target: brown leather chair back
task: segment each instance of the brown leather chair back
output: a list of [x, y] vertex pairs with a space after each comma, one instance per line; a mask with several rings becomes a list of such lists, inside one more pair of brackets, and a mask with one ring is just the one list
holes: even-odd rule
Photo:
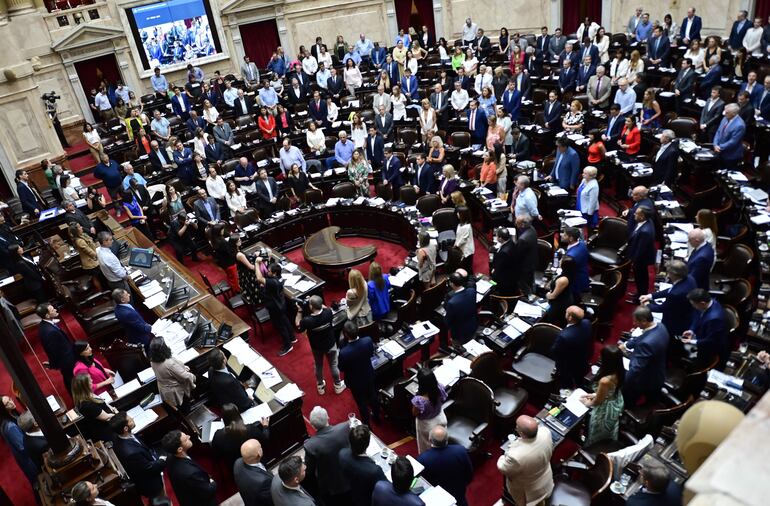
[[399, 199], [403, 202], [408, 206], [415, 205], [417, 200], [417, 195], [415, 190], [413, 186], [409, 185], [403, 185], [399, 191]]
[[479, 355], [472, 361], [470, 377], [476, 378], [484, 383], [488, 386], [493, 389], [497, 388], [502, 382], [502, 369], [498, 355], [494, 352], [487, 352]]
[[548, 264], [553, 261], [553, 247], [552, 243], [542, 239], [538, 239], [537, 247], [538, 257], [538, 264], [536, 268], [537, 271], [543, 271], [547, 268]]
[[321, 204], [323, 201], [323, 195], [321, 191], [313, 189], [308, 189], [305, 193], [304, 200], [305, 198], [305, 203], [310, 204]]
[[470, 146], [471, 138], [469, 132], [453, 132], [450, 136], [450, 144], [455, 147], [460, 148], [466, 148]]
[[422, 196], [417, 200], [416, 205], [417, 208], [423, 216], [432, 216], [434, 212], [438, 210], [441, 206], [441, 200], [439, 196], [435, 194], [431, 194]]
[[449, 230], [456, 230], [458, 223], [458, 219], [454, 208], [443, 208], [435, 211], [432, 216], [432, 224], [438, 233]]
[[393, 193], [392, 188], [390, 184], [377, 183], [375, 187], [375, 192], [376, 196], [381, 198], [387, 201], [393, 200]]
[[561, 330], [558, 326], [548, 323], [536, 323], [525, 332], [524, 336], [528, 353], [532, 352], [547, 356], [550, 355], [550, 350], [556, 338]]
[[698, 123], [695, 119], [687, 117], [679, 117], [669, 122], [668, 127], [670, 129], [676, 134], [676, 137], [681, 138], [693, 139], [698, 130]]
[[597, 247], [605, 247], [617, 249], [627, 243], [628, 235], [628, 225], [625, 219], [614, 217], [606, 217], [600, 222], [597, 237], [591, 245]]
[[335, 185], [332, 189], [332, 193], [333, 197], [338, 198], [355, 198], [356, 194], [356, 190], [355, 185], [351, 182], [343, 182]]

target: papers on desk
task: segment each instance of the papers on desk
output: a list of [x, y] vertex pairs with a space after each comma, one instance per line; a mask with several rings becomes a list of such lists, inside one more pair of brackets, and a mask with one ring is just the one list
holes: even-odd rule
[[101, 398], [105, 403], [110, 403], [112, 402], [112, 398], [109, 393], [108, 391], [103, 391], [105, 392], [100, 393], [97, 397]]
[[743, 379], [740, 379], [734, 376], [728, 375], [720, 371], [719, 371], [713, 369], [708, 372], [707, 381], [708, 382], [715, 384], [719, 387], [722, 388], [735, 395], [741, 395], [743, 387]]
[[340, 200], [340, 198], [329, 198], [326, 202], [325, 206], [333, 206], [337, 205]]
[[484, 295], [488, 293], [492, 287], [493, 283], [485, 279], [479, 279], [476, 284], [476, 290], [477, 294]]
[[395, 340], [389, 340], [380, 346], [380, 348], [389, 358], [394, 359], [404, 355], [405, 351], [403, 347]]
[[295, 284], [294, 289], [301, 293], [307, 292], [315, 287], [315, 281], [304, 279]]
[[46, 399], [52, 411], [56, 412], [57, 411], [62, 408], [61, 407], [56, 399], [53, 395], [48, 395]]
[[671, 223], [672, 226], [686, 233], [688, 233], [692, 230], [694, 229], [694, 225], [691, 223], [682, 223], [674, 222], [676, 223]]
[[282, 273], [281, 278], [284, 282], [285, 286], [292, 287], [303, 278], [301, 274]]
[[293, 400], [297, 399], [303, 395], [303, 393], [298, 387], [295, 383], [289, 383], [276, 392], [275, 393], [275, 399], [282, 404], [286, 405]]
[[362, 196], [356, 198], [353, 202], [354, 205], [360, 205], [364, 203], [366, 199]]
[[15, 276], [10, 276], [0, 280], [0, 287], [5, 286], [13, 282], [15, 278], [13, 277]]
[[246, 232], [251, 232], [256, 230], [259, 228], [257, 224], [251, 224], [246, 226], [242, 229]]
[[737, 171], [728, 171], [727, 174], [730, 178], [731, 179], [737, 182], [748, 182], [748, 178], [741, 172]]
[[338, 175], [345, 174], [347, 171], [348, 170], [344, 167], [333, 168], [334, 173]]
[[756, 225], [763, 225], [769, 223], [770, 223], [770, 215], [764, 213], [760, 213], [750, 218], [751, 222]]
[[498, 198], [494, 198], [486, 201], [486, 204], [494, 210], [503, 209], [503, 208], [507, 208], [508, 204], [504, 201]]
[[258, 375], [261, 381], [267, 388], [271, 388], [279, 384], [283, 381], [280, 375], [276, 369], [273, 367], [258, 373]]
[[180, 353], [179, 352], [175, 357], [183, 363], [187, 363], [199, 356], [199, 354], [197, 350], [193, 348], [189, 348], [191, 349], [186, 349]]
[[137, 373], [137, 377], [142, 384], [145, 384], [155, 379], [156, 377], [154, 372], [151, 367]]
[[688, 233], [678, 230], [671, 233], [667, 235], [671, 242], [683, 243], [687, 243], [688, 239]]
[[223, 420], [214, 420], [209, 422], [208, 427], [204, 426], [204, 430], [202, 431], [201, 438], [201, 443], [210, 443], [213, 439], [216, 432], [221, 429], [224, 429], [225, 425]]
[[551, 197], [562, 196], [566, 196], [569, 194], [568, 191], [558, 186], [554, 185], [547, 189], [547, 195]]
[[158, 293], [162, 293], [163, 289], [159, 282], [154, 279], [138, 288], [143, 297], [146, 299]]
[[742, 187], [741, 192], [753, 202], [758, 204], [765, 203], [768, 199], [768, 194], [762, 190], [758, 188], [754, 188]]
[[397, 287], [402, 287], [407, 283], [417, 276], [417, 272], [412, 269], [408, 267], [405, 267], [395, 275], [389, 277], [390, 285]]
[[157, 419], [158, 417], [154, 410], [150, 409], [145, 410], [139, 405], [127, 411], [127, 414], [133, 418], [136, 425], [132, 432], [138, 433]]
[[462, 345], [464, 346], [462, 347], [471, 355], [475, 357], [487, 352], [491, 352], [492, 351], [489, 347], [482, 343], [476, 340], [472, 340]]
[[370, 206], [380, 206], [385, 204], [386, 202], [383, 198], [379, 197], [375, 197], [377, 198], [371, 198], [367, 199]]
[[581, 216], [582, 217], [571, 217], [564, 219], [564, 224], [569, 227], [581, 227], [587, 224], [587, 220]]
[[663, 207], [669, 209], [674, 209], [680, 207], [680, 203], [678, 201], [674, 200], [659, 200], [654, 202], [655, 207]]
[[435, 376], [438, 383], [446, 387], [454, 385], [459, 379], [461, 375], [460, 370], [455, 367], [451, 361], [447, 361], [445, 360], [443, 364], [433, 370]]
[[289, 272], [294, 272], [298, 269], [297, 265], [291, 262], [287, 262], [284, 266], [283, 264], [283, 270], [285, 270]]
[[578, 417], [582, 416], [587, 412], [589, 408], [582, 403], [580, 399], [588, 393], [583, 390], [584, 389], [576, 388], [564, 402], [564, 407], [572, 413]]
[[515, 339], [526, 332], [531, 326], [531, 325], [519, 318], [516, 317], [509, 321], [507, 326], [502, 331], [512, 339]]
[[516, 305], [514, 309], [514, 314], [522, 317], [539, 318], [541, 317], [544, 311], [540, 306], [535, 305], [519, 300]]
[[114, 392], [116, 397], [120, 398], [125, 396], [140, 388], [141, 385], [138, 379], [134, 379], [118, 387], [114, 388]]
[[149, 309], [153, 309], [165, 303], [167, 298], [166, 293], [161, 291], [149, 297], [144, 299], [144, 305]]
[[419, 339], [423, 337], [430, 337], [439, 333], [439, 329], [429, 321], [419, 322], [411, 326], [410, 330], [415, 339]]
[[262, 403], [245, 411], [241, 415], [244, 423], [248, 425], [252, 423], [259, 422], [262, 418], [266, 418], [272, 416], [273, 412], [267, 403]]
[[456, 499], [444, 489], [440, 486], [434, 486], [423, 491], [418, 497], [424, 502], [426, 506], [453, 506], [457, 504]]

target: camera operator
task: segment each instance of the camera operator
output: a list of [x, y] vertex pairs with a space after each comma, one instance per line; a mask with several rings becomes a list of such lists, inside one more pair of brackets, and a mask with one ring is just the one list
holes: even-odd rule
[[193, 261], [198, 262], [200, 259], [197, 254], [196, 247], [193, 238], [194, 231], [198, 228], [197, 223], [185, 213], [180, 213], [171, 221], [168, 238], [175, 252], [177, 258], [180, 263], [184, 263], [184, 256], [189, 253]]
[[265, 307], [268, 311], [273, 326], [277, 329], [283, 340], [283, 347], [277, 356], [283, 356], [289, 353], [293, 348], [293, 344], [297, 341], [287, 314], [288, 309], [283, 289], [283, 282], [281, 279], [281, 266], [276, 263], [270, 263], [266, 271], [266, 276], [262, 271], [264, 259], [259, 255], [256, 259], [256, 269], [255, 269], [257, 281], [262, 289], [263, 300]]
[[67, 148], [70, 146], [64, 134], [62, 127], [58, 118], [57, 104], [56, 100], [62, 98], [53, 92], [50, 92], [43, 95], [42, 98], [45, 102], [46, 111], [53, 124], [54, 128], [62, 146], [62, 147]]
[[334, 383], [335, 393], [340, 394], [345, 388], [344, 382], [340, 380], [340, 373], [338, 367], [338, 348], [336, 343], [332, 326], [333, 315], [331, 310], [323, 304], [323, 299], [319, 296], [313, 294], [304, 308], [301, 304], [297, 304], [298, 311], [296, 316], [295, 323], [300, 331], [306, 331], [313, 355], [318, 394], [322, 396], [325, 392], [326, 383], [323, 377], [323, 361], [326, 356]]

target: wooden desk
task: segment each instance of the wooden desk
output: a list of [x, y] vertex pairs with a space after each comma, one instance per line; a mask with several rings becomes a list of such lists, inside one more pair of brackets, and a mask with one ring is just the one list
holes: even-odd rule
[[306, 261], [313, 267], [314, 271], [341, 270], [349, 268], [371, 260], [377, 255], [377, 249], [373, 246], [353, 247], [337, 242], [337, 235], [340, 231], [340, 227], [331, 225], [311, 235], [306, 241], [303, 248], [303, 255]]

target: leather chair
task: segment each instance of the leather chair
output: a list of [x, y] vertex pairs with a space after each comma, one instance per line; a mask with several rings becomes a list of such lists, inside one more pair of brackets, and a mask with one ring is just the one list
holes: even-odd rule
[[460, 131], [462, 132], [453, 132], [450, 136], [450, 144], [455, 147], [460, 149], [469, 147], [471, 142], [471, 137], [469, 132]]
[[380, 338], [380, 328], [379, 323], [375, 321], [366, 325], [359, 327], [359, 336], [366, 337], [366, 336], [370, 337], [375, 344], [379, 342]]
[[236, 118], [236, 123], [237, 127], [250, 128], [256, 126], [253, 118], [249, 115], [244, 115]]
[[538, 239], [537, 246], [538, 262], [535, 268], [534, 275], [536, 284], [542, 284], [544, 273], [548, 266], [553, 262], [554, 252], [552, 243], [542, 239]]
[[384, 184], [380, 182], [375, 185], [375, 196], [379, 197], [388, 202], [393, 200], [393, 193], [392, 188], [390, 184]]
[[238, 227], [242, 229], [250, 225], [255, 224], [259, 222], [259, 217], [258, 213], [255, 209], [251, 208], [247, 208], [245, 212], [241, 213], [234, 213], [233, 219]]
[[391, 311], [386, 314], [380, 321], [385, 325], [390, 327], [384, 335], [390, 336], [403, 326], [404, 323], [413, 323], [417, 320], [416, 305], [416, 291], [410, 290], [409, 298], [405, 300], [398, 299], [392, 301], [391, 307]]
[[415, 205], [417, 200], [417, 195], [415, 190], [412, 185], [403, 185], [399, 191], [399, 198], [405, 205], [410, 206]]
[[674, 132], [677, 138], [681, 138], [694, 139], [695, 135], [698, 133], [699, 127], [697, 120], [687, 117], [679, 117], [668, 122], [668, 128]]
[[660, 401], [651, 405], [626, 407], [621, 418], [621, 428], [625, 427], [630, 432], [639, 437], [645, 434], [650, 434], [656, 437], [662, 428], [670, 425], [681, 417], [694, 401], [694, 397], [690, 395], [684, 402], [663, 389]]
[[332, 193], [333, 197], [338, 198], [356, 198], [356, 189], [355, 185], [351, 182], [343, 182], [335, 185], [332, 189]]
[[407, 377], [399, 377], [389, 384], [380, 388], [378, 391], [382, 412], [386, 418], [396, 425], [406, 430], [414, 430], [414, 420], [411, 414], [411, 399], [413, 395], [407, 391], [406, 387], [416, 381], [416, 371], [410, 371], [411, 374]]
[[717, 259], [710, 275], [710, 281], [712, 286], [733, 281], [750, 276], [750, 267], [754, 259], [754, 253], [751, 248], [743, 244], [734, 244], [728, 251], [726, 256], [722, 259]]
[[308, 189], [305, 193], [304, 200], [306, 204], [310, 204], [317, 205], [323, 203], [323, 196], [322, 191], [313, 189]]
[[400, 128], [398, 131], [398, 139], [409, 149], [416, 143], [420, 142], [420, 134], [416, 129], [412, 128]]
[[699, 394], [705, 385], [708, 372], [716, 367], [719, 361], [719, 357], [717, 355], [712, 362], [704, 367], [692, 371], [688, 371], [679, 367], [670, 367], [666, 372], [666, 376], [664, 386], [678, 398], [685, 398]]
[[623, 282], [623, 272], [619, 269], [608, 269], [601, 274], [601, 282], [592, 281], [590, 287], [590, 293], [583, 295], [582, 302], [585, 306], [593, 308], [596, 322], [598, 326], [611, 326], [614, 319], [616, 305], [625, 291], [621, 289]]
[[738, 279], [722, 283], [717, 283], [717, 289], [710, 290], [711, 294], [716, 297], [723, 306], [728, 305], [736, 309], [738, 313], [745, 314], [751, 310], [753, 301], [752, 296], [753, 291], [751, 283], [745, 279]]
[[495, 318], [502, 319], [513, 311], [517, 303], [522, 297], [521, 295], [511, 296], [503, 296], [495, 293], [490, 293], [485, 304], [485, 310], [490, 312]]
[[417, 200], [416, 205], [417, 208], [423, 216], [432, 216], [434, 212], [438, 210], [441, 206], [441, 200], [439, 196], [435, 194], [431, 194], [422, 196]]
[[592, 464], [575, 461], [568, 461], [562, 464], [561, 472], [554, 480], [554, 489], [547, 503], [552, 506], [589, 506], [593, 504], [603, 504], [601, 495], [609, 494], [608, 490], [613, 478], [613, 465], [606, 453], [599, 453]]
[[136, 377], [138, 373], [150, 367], [150, 362], [145, 353], [143, 345], [135, 343], [130, 343], [126, 342], [122, 339], [115, 339], [111, 344], [106, 347], [99, 349], [113, 369], [120, 373], [121, 377], [128, 379]]
[[550, 350], [561, 329], [553, 324], [545, 323], [537, 323], [528, 329], [524, 334], [524, 347], [515, 355], [512, 367], [514, 372], [521, 377], [536, 390], [543, 394], [549, 394], [554, 389], [556, 384], [554, 378], [555, 362], [550, 356]]
[[419, 320], [424, 321], [435, 319], [436, 315], [435, 311], [442, 303], [447, 291], [447, 283], [445, 279], [424, 290], [417, 302], [417, 314]]
[[442, 208], [433, 212], [432, 217], [432, 224], [438, 233], [446, 231], [455, 231], [458, 224], [457, 216], [454, 208]]
[[449, 399], [443, 406], [447, 421], [447, 426], [450, 442], [462, 445], [468, 452], [474, 452], [480, 448], [484, 440], [494, 413], [495, 401], [492, 389], [477, 378], [463, 377], [452, 388]]
[[604, 268], [616, 266], [622, 263], [621, 251], [624, 249], [628, 239], [628, 228], [626, 219], [612, 217], [605, 217], [599, 224], [597, 235], [589, 241], [588, 245], [590, 260]]
[[515, 419], [526, 404], [529, 395], [524, 388], [508, 386], [515, 379], [515, 375], [503, 369], [500, 362], [500, 358], [495, 352], [487, 352], [478, 356], [472, 361], [470, 377], [478, 379], [492, 389], [495, 402], [495, 432], [499, 434], [507, 433], [515, 424]]

